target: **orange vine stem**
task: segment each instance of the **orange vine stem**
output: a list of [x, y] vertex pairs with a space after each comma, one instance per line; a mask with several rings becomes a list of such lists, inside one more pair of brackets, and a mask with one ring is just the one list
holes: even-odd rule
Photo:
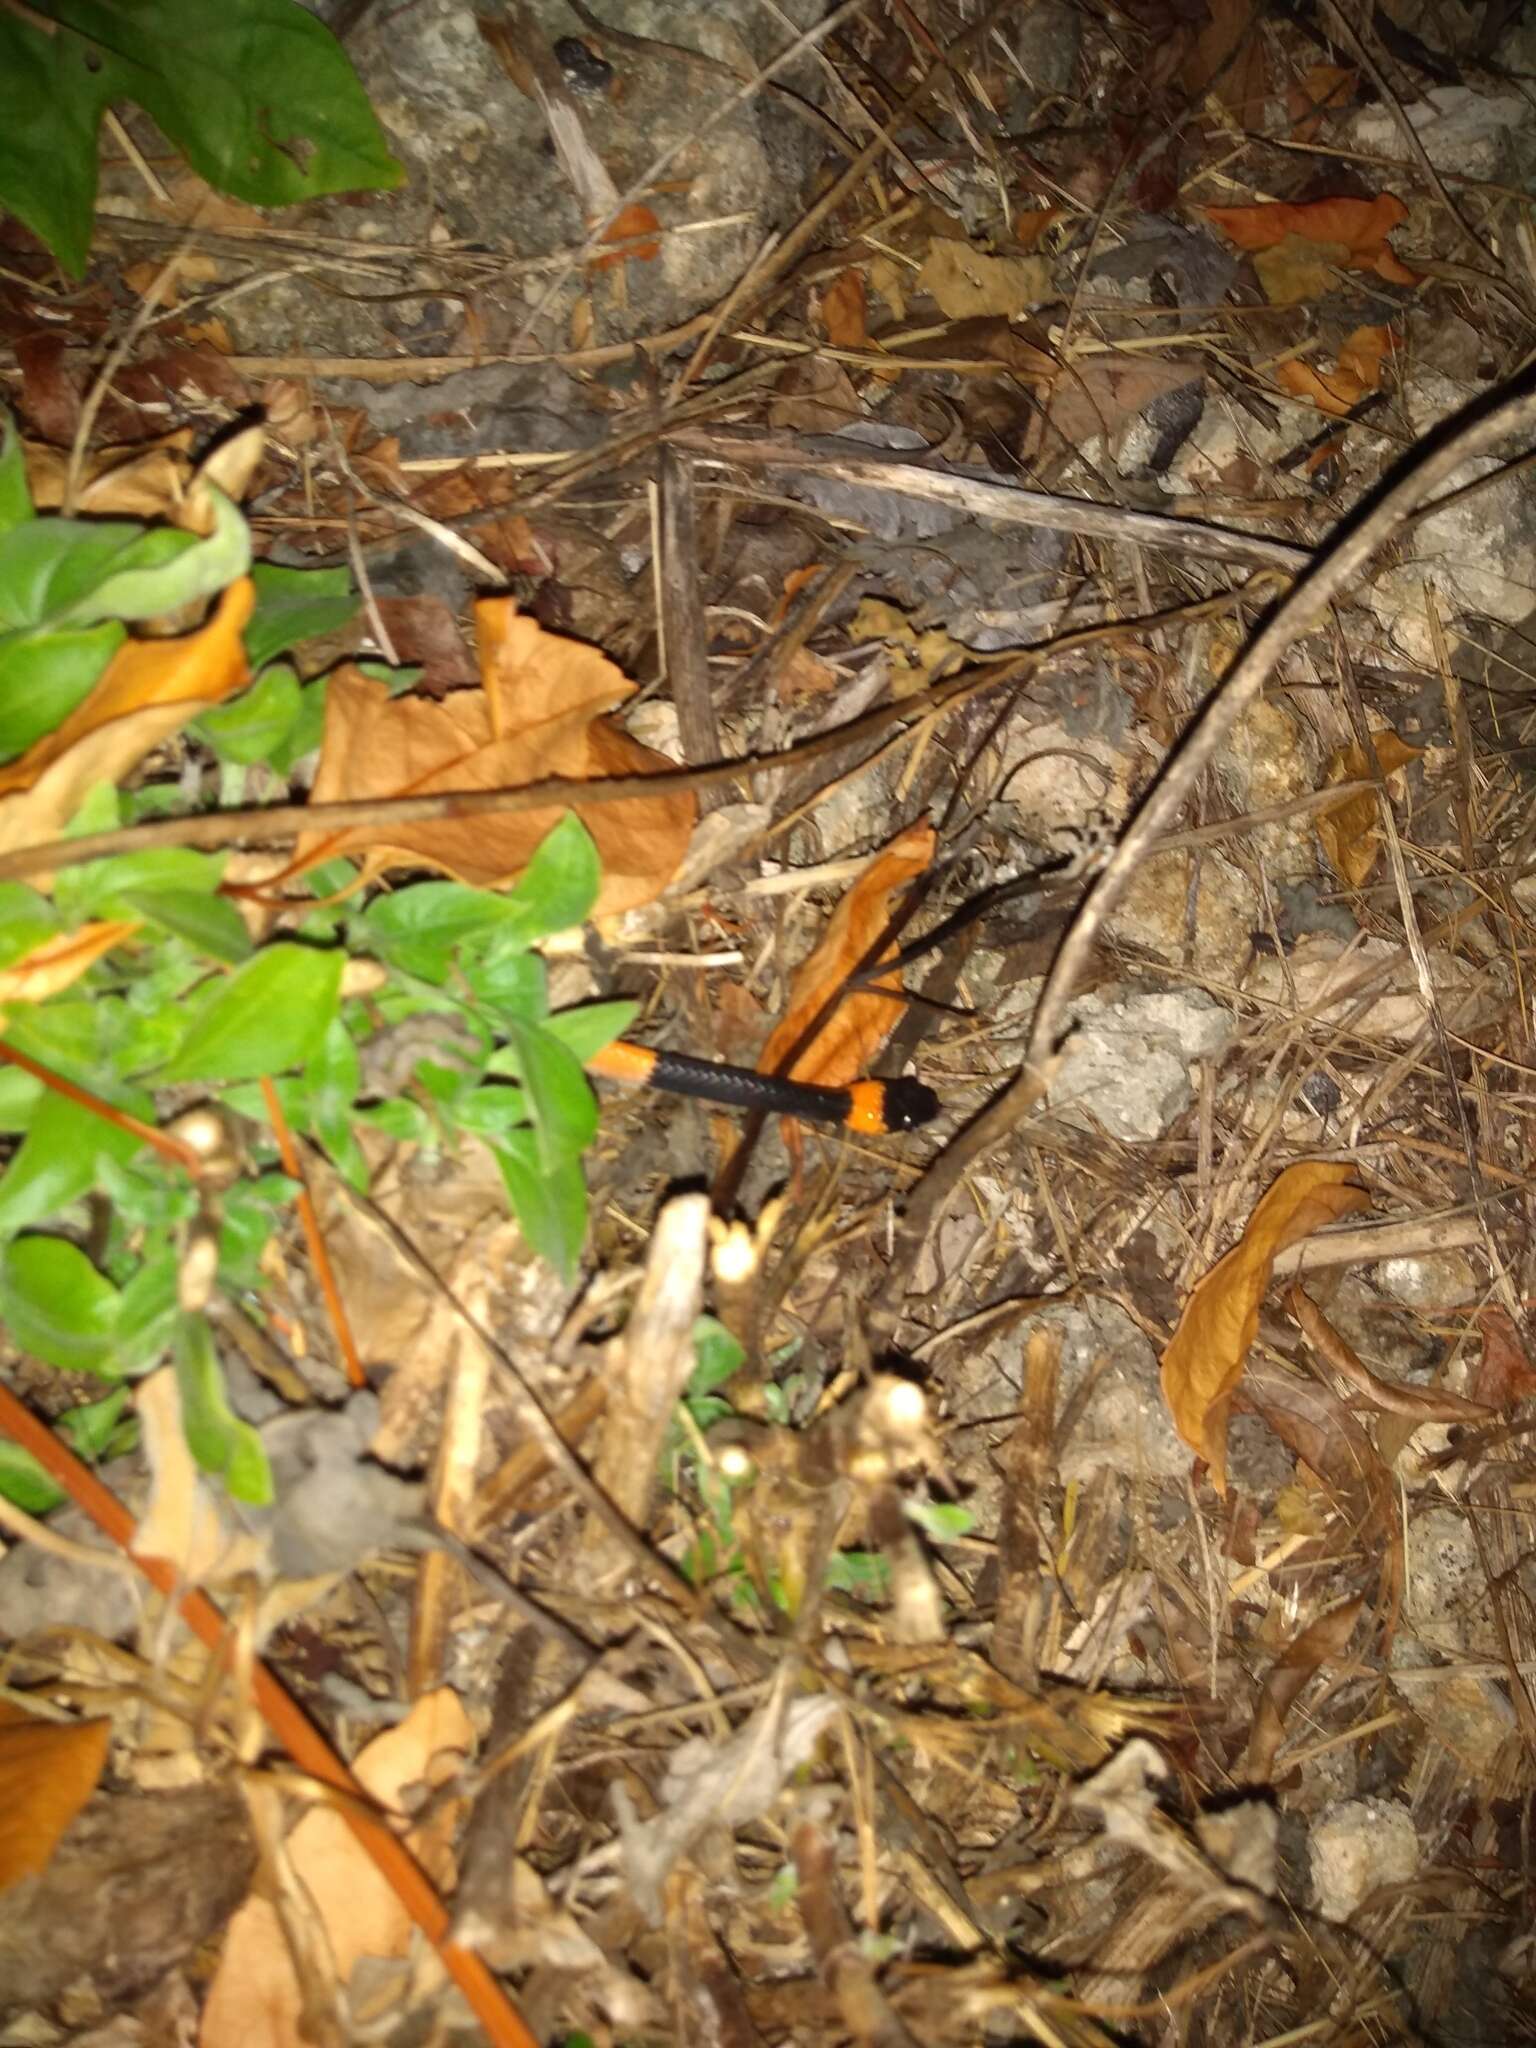
[[137, 1118], [38, 1062], [0, 1038], [0, 1058], [37, 1078], [48, 1087], [152, 1147], [171, 1163], [180, 1166], [195, 1176], [200, 1170], [202, 1162], [196, 1152], [181, 1141]]
[[[482, 1958], [449, 1938], [450, 1912], [405, 1844], [371, 1813], [367, 1793], [265, 1664], [258, 1661], [251, 1672], [254, 1699], [268, 1727], [302, 1771], [338, 1794], [337, 1810], [400, 1900], [408, 1915], [435, 1947], [447, 1971], [480, 2022], [494, 2048], [540, 2048], [537, 2041]], [[184, 1591], [168, 1560], [137, 1556], [130, 1549], [134, 1521], [117, 1497], [36, 1417], [0, 1383], [0, 1429], [29, 1451], [95, 1524], [167, 1598], [178, 1600], [181, 1615], [197, 1636], [215, 1655], [225, 1646], [226, 1624], [218, 1607], [200, 1590]]]
[[261, 1086], [285, 1173], [298, 1184], [297, 1207], [316, 1278], [319, 1284], [350, 1384], [358, 1389], [367, 1385], [366, 1373], [357, 1350], [328, 1251], [294, 1140], [276, 1089], [270, 1078], [262, 1077]]

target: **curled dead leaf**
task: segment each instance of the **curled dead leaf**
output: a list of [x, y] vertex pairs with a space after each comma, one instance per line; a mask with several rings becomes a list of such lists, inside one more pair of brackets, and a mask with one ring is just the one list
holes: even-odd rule
[[793, 977], [788, 1011], [765, 1045], [758, 1063], [761, 1071], [839, 1087], [863, 1072], [904, 1012], [899, 997], [879, 992], [899, 985], [888, 979], [853, 994], [837, 1006], [802, 1051], [793, 1051], [834, 991], [861, 967], [889, 921], [895, 892], [929, 867], [937, 843], [933, 827], [923, 824], [907, 828], [872, 861], [833, 913], [823, 937]]
[[1370, 1196], [1354, 1177], [1355, 1169], [1345, 1162], [1307, 1161], [1286, 1168], [1256, 1206], [1240, 1240], [1195, 1286], [1161, 1361], [1161, 1382], [1168, 1409], [1181, 1438], [1207, 1463], [1216, 1492], [1226, 1494], [1226, 1433], [1229, 1409], [1258, 1326], [1259, 1310], [1278, 1253], [1325, 1225], [1369, 1205]]
[[49, 938], [0, 970], [0, 1003], [38, 1003], [72, 985], [98, 959], [139, 929], [140, 919], [90, 922], [71, 932]]
[[1343, 245], [1345, 266], [1373, 272], [1385, 281], [1405, 285], [1417, 284], [1419, 276], [1401, 263], [1385, 238], [1409, 216], [1407, 206], [1393, 194], [1381, 193], [1372, 198], [1341, 196], [1300, 203], [1270, 202], [1246, 206], [1205, 208], [1206, 217], [1239, 247], [1250, 253], [1275, 247], [1290, 234], [1309, 242]]
[[1364, 1600], [1357, 1597], [1318, 1616], [1293, 1639], [1271, 1669], [1259, 1696], [1247, 1754], [1247, 1776], [1253, 1782], [1267, 1782], [1284, 1733], [1285, 1716], [1307, 1682], [1325, 1664], [1341, 1659], [1364, 1607]]

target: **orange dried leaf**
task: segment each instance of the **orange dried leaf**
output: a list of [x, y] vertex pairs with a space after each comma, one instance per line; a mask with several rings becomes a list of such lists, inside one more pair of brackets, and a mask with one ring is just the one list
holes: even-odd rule
[[632, 260], [651, 261], [659, 254], [660, 242], [652, 238], [659, 232], [659, 221], [654, 212], [642, 203], [637, 202], [622, 209], [603, 231], [600, 240], [606, 243], [627, 245], [610, 253], [591, 258], [590, 269], [607, 270]]
[[[475, 607], [481, 688], [453, 692], [440, 702], [414, 697], [389, 698], [387, 687], [346, 666], [329, 681], [321, 759], [312, 794], [315, 802], [517, 787], [552, 776], [589, 780], [662, 772], [676, 765], [638, 742], [604, 715], [627, 699], [636, 687], [596, 648], [546, 632], [508, 600], [494, 598]], [[429, 864], [476, 886], [493, 887], [515, 880], [564, 807], [522, 813], [355, 827], [340, 833], [304, 833], [295, 854], [295, 872], [344, 852], [367, 853], [376, 872], [391, 866]], [[689, 791], [574, 808], [596, 843], [604, 876], [594, 915], [610, 915], [651, 900], [665, 887], [680, 863], [694, 823], [697, 804]]]
[[241, 634], [254, 604], [254, 586], [244, 577], [227, 589], [208, 623], [197, 632], [179, 638], [133, 640], [121, 646], [90, 693], [59, 727], [0, 770], [0, 851], [36, 843], [60, 831], [95, 783], [118, 781], [154, 747], [189, 720], [239, 690], [249, 677]]
[[866, 290], [863, 273], [859, 269], [847, 268], [840, 273], [823, 295], [821, 313], [823, 327], [830, 342], [836, 347], [861, 350], [867, 343]]
[[1290, 234], [1307, 241], [1343, 245], [1348, 267], [1374, 272], [1385, 281], [1408, 285], [1418, 283], [1418, 276], [1401, 263], [1384, 238], [1407, 218], [1408, 208], [1395, 195], [1383, 193], [1371, 199], [1343, 196], [1302, 203], [1272, 202], [1246, 206], [1205, 208], [1206, 216], [1238, 246], [1251, 253], [1275, 247]]
[[1343, 416], [1381, 383], [1381, 365], [1392, 349], [1394, 338], [1390, 327], [1378, 326], [1356, 329], [1340, 349], [1335, 370], [1324, 373], [1295, 358], [1277, 365], [1275, 373], [1276, 382], [1293, 395], [1309, 399], [1330, 416]]
[[1258, 1203], [1239, 1242], [1196, 1284], [1160, 1363], [1164, 1398], [1179, 1435], [1208, 1465], [1216, 1492], [1225, 1495], [1226, 1428], [1229, 1408], [1258, 1326], [1260, 1307], [1277, 1254], [1319, 1228], [1369, 1204], [1370, 1196], [1352, 1177], [1354, 1168], [1345, 1162], [1302, 1162], [1285, 1170]]
[[11, 1702], [0, 1702], [0, 1890], [45, 1869], [59, 1842], [95, 1790], [107, 1757], [111, 1726], [108, 1720], [60, 1723], [33, 1718]]
[[74, 931], [44, 941], [0, 971], [0, 1002], [38, 1003], [72, 985], [98, 959], [139, 929], [140, 919], [89, 922]]
[[[1349, 887], [1362, 887], [1375, 867], [1380, 839], [1376, 793], [1366, 789], [1343, 799], [1318, 813], [1317, 836], [1331, 867]], [[1389, 729], [1373, 734], [1373, 746], [1382, 777], [1389, 778], [1425, 751], [1411, 746]], [[1329, 761], [1325, 779], [1329, 783], [1363, 779], [1370, 771], [1362, 749], [1353, 743], [1336, 751]]]
[[851, 995], [831, 1012], [810, 1043], [795, 1055], [791, 1052], [834, 991], [862, 965], [889, 921], [896, 892], [930, 866], [936, 844], [934, 828], [926, 824], [909, 827], [875, 858], [836, 909], [821, 940], [793, 977], [788, 1012], [767, 1041], [758, 1063], [760, 1071], [840, 1087], [863, 1072], [903, 1014], [900, 999], [878, 991], [900, 985], [890, 978]]
[[1014, 220], [1014, 237], [1020, 248], [1027, 252], [1034, 251], [1044, 235], [1063, 210], [1055, 205], [1019, 211]]

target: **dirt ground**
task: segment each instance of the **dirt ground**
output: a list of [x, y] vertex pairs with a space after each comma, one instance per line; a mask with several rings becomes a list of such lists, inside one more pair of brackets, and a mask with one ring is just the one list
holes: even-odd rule
[[[245, 510], [263, 559], [350, 570], [362, 616], [299, 663], [313, 677], [351, 654], [415, 667], [430, 699], [477, 684], [473, 600], [503, 590], [546, 635], [599, 648], [634, 685], [625, 730], [697, 775], [698, 820], [681, 863], [644, 899], [549, 952], [555, 1003], [635, 997], [637, 1040], [753, 1068], [788, 1013], [824, 1049], [827, 1016], [860, 1017], [852, 1054], [811, 1077], [917, 1076], [939, 1115], [892, 1135], [798, 1126], [603, 1083], [585, 1254], [568, 1284], [527, 1249], [483, 1149], [370, 1139], [371, 1213], [318, 1160], [311, 1189], [371, 1388], [348, 1402], [321, 1285], [295, 1221], [268, 1256], [260, 1356], [220, 1336], [232, 1400], [292, 1448], [275, 1509], [291, 1558], [216, 1656], [125, 1579], [16, 1542], [0, 1569], [6, 1696], [111, 1717], [107, 1773], [44, 1872], [0, 1893], [0, 2045], [434, 2041], [750, 2044], [1501, 2044], [1536, 2038], [1532, 1843], [1536, 1652], [1532, 1187], [1536, 598], [1536, 21], [1507, 0], [1261, 6], [1257, 0], [851, 0], [525, 0], [483, 24], [453, 0], [330, 9], [407, 176], [400, 189], [267, 214], [210, 194], [136, 115], [108, 138], [91, 268], [72, 287], [13, 221], [0, 227], [5, 396], [29, 445], [129, 450], [266, 423]], [[880, 855], [906, 863], [811, 993], [790, 984]], [[288, 1693], [365, 1790], [274, 1738], [266, 1686]], [[7, 1344], [5, 1382], [50, 1415], [83, 1393]], [[359, 1807], [409, 1816], [406, 1876], [350, 1828]], [[312, 761], [235, 799], [302, 801]], [[422, 1500], [484, 1563], [421, 1536]], [[137, 1455], [106, 1476], [133, 1505], [145, 1489]]]

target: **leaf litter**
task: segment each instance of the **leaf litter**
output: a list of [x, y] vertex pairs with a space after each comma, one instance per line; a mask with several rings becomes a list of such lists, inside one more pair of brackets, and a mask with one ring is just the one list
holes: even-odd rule
[[[659, 1098], [604, 1098], [580, 1262], [563, 1278], [509, 1218], [494, 1131], [443, 1142], [463, 1017], [380, 1014], [344, 1103], [373, 1113], [303, 1166], [377, 1410], [352, 1407], [306, 1244], [285, 1224], [217, 1321], [232, 1444], [271, 1429], [272, 1507], [223, 1502], [185, 1458], [186, 1365], [134, 1383], [146, 1450], [112, 1449], [122, 1544], [207, 1581], [224, 1609], [192, 1637], [151, 1585], [127, 1618], [72, 1633], [25, 1524], [0, 1566], [15, 1812], [5, 1872], [16, 1928], [64, 1919], [52, 1875], [117, 1899], [114, 1959], [82, 1947], [73, 1998], [45, 1942], [0, 1948], [0, 2006], [29, 2032], [110, 2016], [149, 2040], [170, 2010], [210, 2048], [465, 2028], [503, 2040], [1404, 2042], [1519, 2038], [1532, 1996], [1520, 1843], [1532, 1787], [1529, 1178], [1528, 428], [1454, 474], [1286, 650], [1165, 833], [1095, 908], [1058, 1042], [1029, 1050], [1043, 987], [1093, 883], [1084, 844], [1126, 834], [1305, 555], [1254, 572], [1256, 540], [1319, 555], [1427, 434], [1512, 378], [1530, 354], [1529, 141], [1494, 82], [1532, 70], [1528, 25], [1412, 6], [1372, 25], [1141, 0], [1112, 24], [1045, 9], [841, 11], [809, 60], [755, 9], [674, 10], [661, 30], [527, 6], [442, 76], [423, 9], [349, 41], [375, 98], [496, 118], [467, 169], [411, 115], [444, 233], [388, 198], [265, 216], [108, 148], [93, 264], [67, 301], [26, 233], [7, 222], [0, 322], [35, 500], [102, 520], [158, 516], [218, 546], [217, 487], [246, 500], [261, 564], [350, 572], [365, 616], [294, 649], [284, 717], [324, 678], [302, 749], [280, 769], [211, 767], [207, 739], [250, 698], [244, 565], [145, 605], [68, 714], [0, 769], [0, 852], [54, 841], [111, 786], [242, 812], [223, 882], [269, 959], [326, 894], [404, 901], [423, 879], [513, 890], [562, 809], [496, 810], [491, 792], [707, 768], [693, 786], [574, 803], [602, 866], [585, 933], [544, 944], [556, 1007], [631, 1000], [638, 1038], [826, 1083], [914, 1070], [941, 1093], [941, 1121], [905, 1138], [810, 1137], [793, 1178], [779, 1139]], [[33, 930], [0, 967], [7, 1030], [153, 930], [117, 901]], [[261, 1724], [277, 1680], [332, 1746], [288, 1769]], [[510, 1578], [520, 1609], [418, 1539], [426, 1506]], [[50, 1414], [90, 1396], [10, 1346], [5, 1385]], [[155, 288], [152, 326], [93, 391], [123, 299]], [[258, 401], [269, 430], [229, 471], [201, 458]], [[356, 812], [261, 837], [260, 807], [337, 803]], [[391, 802], [469, 791], [480, 809], [402, 821]], [[172, 1068], [153, 1111], [170, 1116], [198, 1083]], [[390, 648], [425, 668], [414, 688], [382, 679]], [[689, 752], [704, 695], [719, 756]], [[223, 1878], [193, 1853], [213, 1826]]]

